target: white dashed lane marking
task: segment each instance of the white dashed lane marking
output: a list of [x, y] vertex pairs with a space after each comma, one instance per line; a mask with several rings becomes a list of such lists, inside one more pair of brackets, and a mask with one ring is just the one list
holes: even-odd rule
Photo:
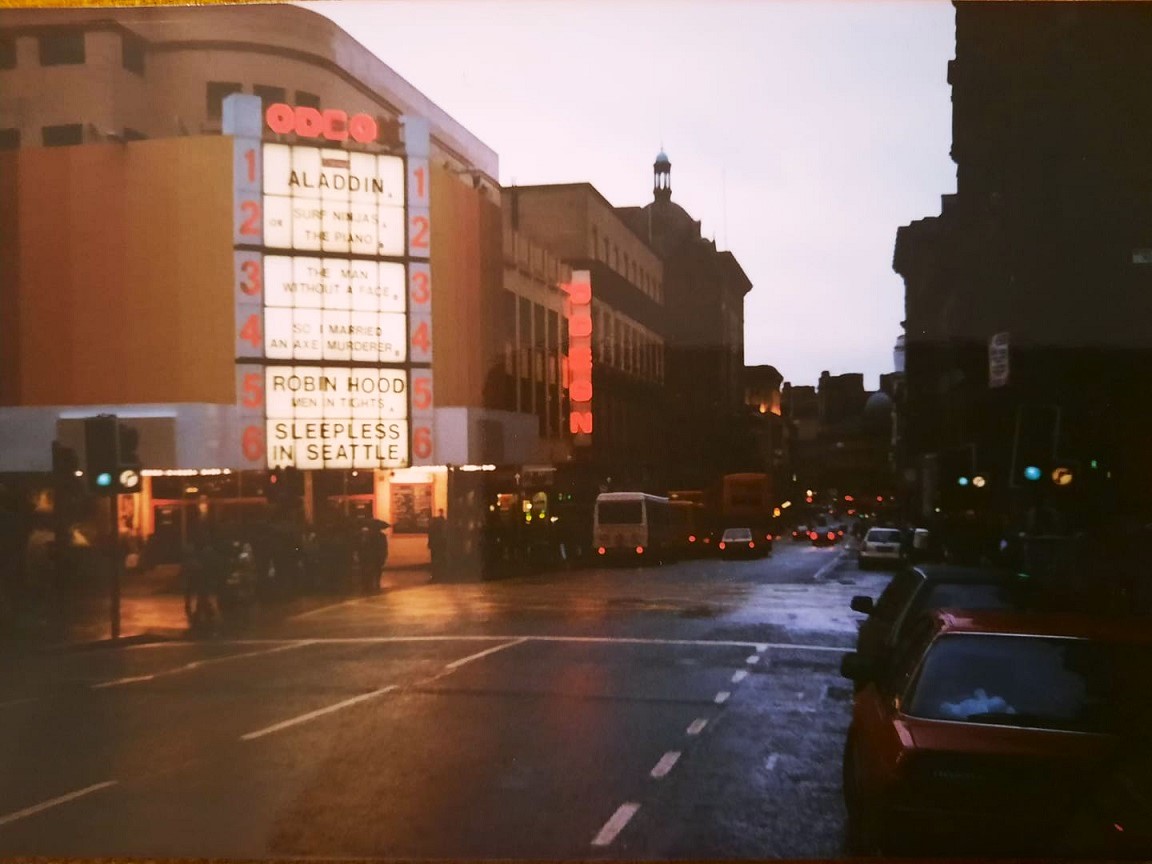
[[708, 720], [704, 718], [698, 718], [692, 722], [685, 732], [689, 735], [694, 736], [699, 735], [708, 724]]
[[731, 695], [730, 691], [720, 691], [716, 696], [714, 700], [716, 704], [722, 704], [726, 702]]
[[739, 683], [745, 679], [749, 674], [747, 670], [741, 669], [734, 673], [731, 679], [732, 683]]
[[116, 784], [118, 781], [113, 780], [99, 783], [0, 817], [0, 826], [5, 825], [36, 814], [48, 809], [84, 796]]
[[640, 803], [630, 802], [621, 805], [592, 841], [592, 846], [607, 846], [611, 844], [640, 808]]
[[678, 751], [669, 751], [663, 755], [657, 764], [650, 772], [650, 776], [655, 779], [660, 779], [666, 776], [672, 770], [682, 754]]
[[749, 656], [746, 660], [746, 663], [750, 665], [754, 665], [760, 662], [761, 658], [759, 654]]
[[773, 771], [777, 763], [778, 759], [778, 754], [774, 753], [767, 759], [766, 765], [766, 769], [769, 771]]

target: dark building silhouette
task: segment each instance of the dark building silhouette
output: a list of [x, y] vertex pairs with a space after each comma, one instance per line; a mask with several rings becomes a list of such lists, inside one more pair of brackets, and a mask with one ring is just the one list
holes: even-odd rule
[[[905, 386], [899, 405], [904, 474], [919, 514], [974, 508], [1017, 524], [1038, 507], [1054, 507], [1069, 523], [1107, 517], [1117, 495], [1124, 509], [1143, 509], [1152, 469], [1147, 441], [1152, 433], [1152, 327], [1152, 149], [1147, 148], [1152, 118], [1145, 104], [1152, 77], [1146, 54], [1152, 39], [1152, 6], [1115, 3], [956, 3], [956, 58], [947, 66], [953, 104], [953, 158], [957, 166], [957, 192], [943, 197], [940, 215], [904, 225], [898, 232], [893, 265], [906, 285]], [[1007, 344], [1007, 381], [990, 377], [990, 341], [998, 333]], [[1051, 473], [1062, 466], [1075, 469], [1075, 482], [1057, 487]], [[988, 479], [979, 490], [958, 480], [973, 472]], [[1040, 479], [1028, 480], [1022, 474], [1028, 465], [1039, 469]]]
[[732, 252], [718, 250], [714, 241], [701, 236], [701, 223], [671, 199], [671, 162], [662, 151], [654, 161], [653, 201], [644, 207], [617, 208], [617, 212], [663, 261], [669, 410], [668, 430], [673, 484], [678, 488], [702, 488], [724, 473], [757, 469], [754, 447], [744, 416], [744, 298], [753, 286]]
[[819, 387], [784, 385], [782, 402], [783, 416], [788, 432], [789, 469], [795, 480], [783, 486], [794, 503], [803, 501], [808, 490], [813, 490], [814, 504], [821, 506], [836, 503], [833, 499], [849, 495], [861, 502], [881, 496], [887, 501], [893, 486], [891, 464], [893, 398], [883, 390], [869, 392], [864, 389], [862, 373], [851, 373], [834, 376], [825, 371], [821, 375]]

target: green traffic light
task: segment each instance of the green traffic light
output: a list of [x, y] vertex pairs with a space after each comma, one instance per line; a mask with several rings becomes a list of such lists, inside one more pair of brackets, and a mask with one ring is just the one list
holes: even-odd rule
[[109, 487], [112, 483], [112, 475], [108, 472], [101, 472], [96, 477], [96, 485], [100, 487]]

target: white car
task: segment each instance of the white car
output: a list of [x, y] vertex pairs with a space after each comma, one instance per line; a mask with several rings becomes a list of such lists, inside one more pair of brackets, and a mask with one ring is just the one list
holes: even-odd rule
[[875, 565], [898, 564], [903, 560], [902, 537], [900, 530], [892, 528], [880, 528], [876, 527], [868, 530], [861, 543], [858, 555], [858, 561], [860, 569], [868, 569]]

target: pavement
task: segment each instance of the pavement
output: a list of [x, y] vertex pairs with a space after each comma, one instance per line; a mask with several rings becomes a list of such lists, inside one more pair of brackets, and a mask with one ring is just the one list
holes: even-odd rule
[[771, 558], [748, 561], [685, 561], [673, 565], [560, 572], [488, 583], [406, 583], [377, 596], [344, 599], [258, 623], [242, 639], [174, 640], [101, 651], [0, 657], [0, 861], [22, 856], [568, 859], [832, 858], [843, 854], [839, 762], [852, 691], [836, 673], [840, 655], [852, 644], [859, 616], [847, 609], [852, 593], [878, 594], [889, 576], [859, 572], [841, 550], [780, 543]]

